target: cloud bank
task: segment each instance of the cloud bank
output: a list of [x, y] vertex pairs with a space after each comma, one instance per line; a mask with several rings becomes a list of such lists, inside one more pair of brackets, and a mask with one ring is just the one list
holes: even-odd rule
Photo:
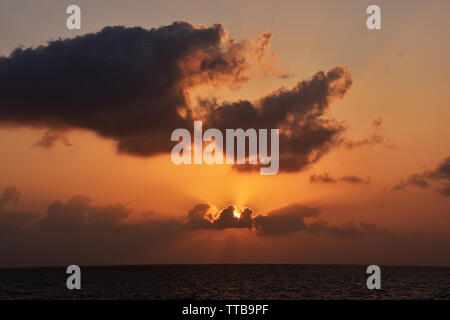
[[[0, 254], [3, 258], [0, 262], [0, 266], [67, 265], [75, 261], [80, 264], [180, 263], [195, 261], [211, 262], [220, 255], [220, 249], [223, 244], [219, 239], [232, 239], [238, 235], [226, 256], [234, 261], [244, 261], [232, 259], [249, 255], [254, 257], [267, 257], [267, 250], [272, 250], [272, 258], [276, 260], [278, 250], [291, 257], [297, 247], [305, 247], [303, 241], [325, 242], [332, 245], [339, 241], [338, 249], [350, 243], [364, 243], [374, 248], [375, 252], [379, 252], [378, 242], [392, 243], [393, 237], [408, 246], [412, 243], [373, 223], [350, 221], [340, 224], [331, 224], [321, 218], [322, 209], [298, 204], [292, 204], [285, 207], [259, 214], [254, 213], [250, 208], [239, 208], [232, 205], [219, 209], [209, 204], [197, 204], [183, 216], [177, 219], [157, 219], [152, 212], [145, 212], [140, 220], [128, 219], [133, 213], [129, 207], [121, 204], [115, 204], [100, 206], [93, 204], [92, 200], [84, 196], [74, 196], [66, 201], [55, 201], [50, 204], [44, 213], [14, 209], [20, 199], [20, 191], [14, 187], [7, 187], [0, 196]], [[255, 256], [251, 255], [254, 249], [260, 252]], [[324, 247], [328, 253], [330, 248]]]
[[124, 232], [131, 232], [143, 230], [150, 226], [162, 226], [157, 234], [164, 234], [164, 226], [168, 226], [172, 229], [176, 228], [180, 231], [191, 231], [203, 229], [212, 230], [218, 230], [237, 228], [256, 230], [259, 236], [273, 236], [305, 231], [317, 230], [318, 226], [313, 224], [307, 225], [303, 218], [317, 218], [321, 212], [320, 208], [310, 207], [300, 204], [294, 204], [265, 213], [255, 215], [251, 209], [246, 207], [240, 208], [234, 205], [230, 205], [220, 210], [209, 204], [198, 204], [188, 211], [184, 221], [175, 219], [163, 220], [152, 219], [147, 212], [144, 212], [145, 220], [131, 224], [125, 221], [133, 211], [123, 204], [118, 204], [103, 206], [94, 206], [91, 199], [85, 196], [73, 196], [65, 202], [55, 201], [49, 205], [44, 215], [40, 215], [35, 212], [25, 212], [8, 210], [6, 205], [19, 202], [20, 192], [16, 187], [6, 187], [0, 199], [0, 226], [1, 230], [36, 231], [57, 233], [86, 232], [105, 232], [117, 234]]

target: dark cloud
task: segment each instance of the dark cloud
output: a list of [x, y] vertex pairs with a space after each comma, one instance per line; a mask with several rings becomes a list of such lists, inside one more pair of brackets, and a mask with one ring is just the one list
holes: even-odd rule
[[[186, 220], [178, 219], [164, 219], [150, 218], [154, 213], [145, 214], [142, 220], [131, 222], [126, 219], [131, 213], [130, 209], [121, 204], [101, 206], [95, 206], [89, 198], [82, 196], [74, 196], [65, 202], [55, 201], [49, 205], [43, 216], [33, 212], [6, 210], [6, 206], [14, 205], [19, 199], [18, 188], [10, 187], [1, 195], [0, 218], [0, 254], [3, 258], [0, 262], [0, 266], [13, 265], [68, 265], [75, 261], [79, 264], [131, 264], [144, 261], [154, 261], [151, 257], [158, 257], [162, 261], [168, 257], [179, 257], [179, 253], [186, 254], [185, 259], [189, 260], [192, 248], [192, 241], [197, 241], [190, 232], [200, 232], [198, 236], [202, 235], [201, 230], [208, 232], [220, 232], [225, 229], [235, 228], [246, 229], [264, 238], [287, 235], [300, 232], [312, 234], [322, 234], [333, 237], [343, 237], [381, 234], [385, 231], [372, 224], [350, 222], [340, 226], [330, 226], [322, 220], [317, 220], [320, 209], [297, 204], [270, 211], [263, 215], [256, 215], [248, 208], [239, 209], [234, 206], [228, 206], [221, 210], [207, 204], [198, 204], [187, 213]], [[196, 243], [194, 248], [199, 248], [201, 253], [202, 243]], [[306, 223], [305, 218], [313, 219], [312, 223]]]
[[329, 175], [329, 174], [325, 172], [326, 173], [316, 175], [316, 174], [311, 175], [310, 178], [310, 182], [313, 183], [321, 182], [322, 183], [336, 183], [337, 181], [337, 180]]
[[91, 199], [83, 196], [74, 196], [65, 203], [58, 201], [51, 204], [48, 208], [45, 217], [39, 221], [39, 225], [43, 230], [52, 231], [87, 231], [110, 230], [115, 230], [121, 225], [121, 221], [131, 213], [131, 210], [120, 204], [105, 206], [107, 207], [96, 207], [91, 205]]
[[329, 226], [324, 220], [317, 220], [309, 224], [305, 222], [304, 218], [317, 218], [321, 212], [320, 208], [308, 207], [301, 204], [292, 204], [286, 207], [270, 211], [263, 215], [258, 215], [252, 218], [252, 211], [246, 207], [241, 213], [241, 215], [238, 219], [234, 214], [236, 207], [229, 206], [222, 210], [216, 215], [212, 207], [207, 204], [198, 204], [193, 209], [188, 212], [188, 220], [184, 226], [188, 229], [214, 229], [218, 230], [228, 228], [246, 228], [250, 229], [255, 228], [259, 236], [279, 236], [303, 231], [304, 232], [315, 234], [324, 233], [331, 236], [342, 237], [387, 233], [387, 230], [379, 228], [374, 224], [362, 222], [356, 223], [352, 221], [346, 223], [340, 226]]
[[423, 189], [428, 188], [429, 184], [423, 177], [418, 174], [414, 174], [405, 180], [393, 186], [392, 190], [395, 191], [403, 190], [407, 188], [409, 186], [415, 186], [419, 187]]
[[218, 219], [214, 221], [213, 226], [218, 229], [233, 228], [246, 228], [250, 229], [253, 227], [252, 210], [246, 208], [241, 212], [239, 212], [239, 219], [234, 214], [235, 210], [235, 206], [229, 206], [222, 210], [219, 215]]
[[[196, 27], [187, 22], [175, 22], [168, 26], [146, 30], [141, 28], [107, 27], [99, 32], [63, 40], [56, 40], [35, 48], [18, 48], [7, 57], [0, 57], [0, 123], [49, 128], [52, 132], [75, 128], [87, 129], [117, 142], [117, 151], [142, 156], [148, 156], [171, 151], [170, 134], [175, 128], [192, 129], [194, 119], [203, 120], [206, 127], [220, 128], [253, 128], [280, 129], [280, 170], [287, 172], [300, 170], [316, 161], [332, 147], [342, 143], [343, 123], [326, 117], [330, 104], [336, 99], [343, 98], [352, 85], [351, 75], [346, 67], [335, 67], [326, 72], [319, 71], [309, 79], [301, 81], [292, 89], [281, 89], [254, 102], [245, 100], [220, 104], [213, 101], [203, 101], [197, 106], [190, 105], [189, 93], [192, 88], [201, 85], [224, 85], [235, 86], [248, 81], [255, 66], [266, 73], [277, 73], [265, 60], [270, 45], [271, 35], [268, 31], [255, 40], [238, 41], [227, 38], [225, 29], [219, 23], [208, 27]], [[49, 147], [59, 138], [55, 134], [47, 133], [36, 145]], [[238, 170], [258, 169], [257, 166], [237, 166]], [[369, 142], [347, 142], [353, 146], [364, 145]], [[370, 143], [379, 143], [381, 139], [371, 139]]]
[[409, 177], [407, 182], [409, 185], [413, 185], [417, 186], [421, 188], [425, 188], [429, 186], [428, 182], [422, 177], [420, 175], [416, 174], [413, 175]]
[[368, 235], [386, 235], [390, 234], [387, 229], [381, 228], [372, 223], [350, 221], [338, 226], [329, 225], [326, 221], [320, 219], [310, 223], [305, 223], [304, 218], [315, 218], [319, 216], [322, 211], [318, 208], [313, 208], [304, 206], [300, 204], [294, 204], [287, 207], [272, 211], [263, 216], [257, 216], [254, 220], [259, 235], [264, 236], [274, 236], [287, 234], [301, 231], [312, 234], [318, 234], [323, 233], [335, 237], [365, 236]]
[[448, 157], [442, 161], [434, 170], [427, 172], [424, 173], [425, 178], [442, 182], [442, 185], [439, 189], [439, 191], [442, 195], [446, 196], [450, 196], [450, 157]]
[[[240, 211], [234, 206], [230, 205], [219, 212], [217, 215], [211, 211], [211, 206], [207, 204], [198, 204], [193, 209], [188, 212], [188, 220], [185, 226], [190, 229], [215, 229], [238, 228], [246, 228], [251, 229], [253, 226], [252, 210], [245, 208]], [[238, 217], [234, 214], [238, 214]]]
[[[24, 212], [11, 212], [4, 209], [4, 205], [18, 201], [20, 193], [14, 186], [5, 189], [1, 198], [0, 215], [0, 230], [18, 230], [27, 227], [34, 231], [58, 233], [107, 233], [119, 236], [126, 234], [153, 232], [158, 228], [162, 228], [155, 234], [164, 234], [166, 227], [171, 235], [176, 229], [180, 234], [184, 231], [201, 229], [214, 230], [221, 230], [231, 228], [244, 228], [251, 229], [255, 228], [259, 236], [274, 236], [303, 231], [313, 232], [320, 227], [324, 227], [322, 220], [309, 225], [305, 223], [304, 218], [316, 218], [321, 212], [320, 208], [308, 207], [301, 204], [294, 204], [259, 215], [255, 216], [252, 210], [248, 208], [238, 208], [232, 204], [220, 210], [208, 204], [198, 204], [188, 211], [185, 222], [173, 219], [161, 220], [150, 218], [153, 212], [143, 212], [143, 221], [132, 223], [126, 223], [125, 219], [132, 213], [131, 209], [121, 204], [102, 206], [93, 206], [90, 198], [83, 196], [73, 196], [67, 202], [55, 201], [49, 205], [43, 217], [39, 218], [38, 213]], [[340, 228], [348, 231], [354, 229], [352, 224], [341, 227], [327, 226], [328, 234], [337, 235]], [[154, 238], [149, 233], [145, 236]], [[360, 228], [365, 229], [362, 222]]]
[[[254, 102], [243, 100], [232, 103], [226, 102], [220, 105], [212, 101], [207, 102], [203, 101], [203, 106], [210, 110], [207, 117], [207, 126], [223, 130], [230, 128], [280, 129], [280, 171], [290, 172], [300, 170], [315, 162], [331, 148], [337, 144], [340, 136], [345, 130], [345, 126], [338, 121], [325, 119], [324, 115], [329, 111], [330, 104], [336, 99], [342, 98], [352, 86], [352, 78], [346, 67], [335, 67], [326, 72], [318, 72], [309, 79], [301, 81], [291, 90], [281, 89]], [[244, 166], [239, 165], [234, 168], [241, 171], [259, 170], [259, 166], [250, 165]]]
[[170, 132], [175, 128], [192, 126], [192, 119], [188, 111], [183, 118], [178, 110], [187, 108], [187, 89], [206, 83], [214, 85], [227, 84], [235, 85], [248, 80], [247, 72], [255, 60], [261, 61], [270, 40], [269, 32], [261, 40], [239, 42], [225, 37], [226, 33], [219, 23], [209, 27], [196, 27], [186, 22], [176, 22], [169, 26], [147, 30], [141, 28], [107, 27], [99, 32], [70, 39], [50, 41], [48, 45], [24, 49], [19, 47], [7, 57], [0, 57], [0, 122], [14, 124], [55, 129], [80, 128], [91, 130], [100, 135], [117, 141], [119, 151], [143, 156], [170, 151]]
[[434, 170], [430, 171], [429, 171], [424, 174], [426, 178], [437, 180], [445, 180], [450, 181], [450, 156], [449, 156], [440, 163]]
[[254, 219], [256, 230], [257, 228], [259, 234], [263, 236], [274, 236], [307, 230], [307, 226], [302, 218], [309, 217], [316, 217], [320, 214], [320, 209], [307, 207], [300, 204], [292, 204], [292, 205], [279, 209], [268, 212], [265, 216], [258, 216]]
[[406, 182], [402, 182], [397, 184], [392, 187], [392, 191], [397, 191], [406, 189], [408, 185]]
[[411, 175], [406, 179], [395, 185], [392, 189], [394, 191], [404, 190], [410, 186], [415, 186], [424, 189], [429, 188], [431, 181], [441, 182], [442, 186], [438, 189], [441, 194], [445, 196], [450, 196], [450, 157], [446, 157], [434, 170], [427, 170], [421, 173], [415, 173]]
[[49, 148], [53, 147], [54, 145], [57, 141], [61, 141], [64, 145], [68, 146], [72, 145], [66, 136], [62, 133], [54, 131], [46, 131], [43, 135], [40, 140], [35, 143], [34, 146], [38, 147]]
[[209, 214], [210, 206], [211, 205], [205, 204], [197, 204], [194, 208], [189, 211], [187, 216], [188, 220], [186, 223], [187, 228], [192, 229], [198, 229], [211, 228], [213, 219], [210, 213]]
[[347, 182], [353, 184], [369, 184], [370, 182], [370, 180], [368, 176], [366, 179], [361, 178], [357, 176], [351, 175], [347, 175], [349, 176], [344, 176], [339, 179], [342, 181]]
[[310, 176], [310, 182], [313, 183], [336, 183], [340, 181], [353, 184], [366, 184], [370, 183], [370, 179], [368, 178], [364, 179], [357, 176], [351, 175], [343, 176], [338, 179], [335, 178], [331, 176], [327, 173], [326, 172], [322, 174], [314, 174]]

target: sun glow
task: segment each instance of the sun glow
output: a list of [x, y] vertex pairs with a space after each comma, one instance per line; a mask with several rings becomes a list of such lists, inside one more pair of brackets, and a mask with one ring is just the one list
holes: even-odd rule
[[241, 213], [237, 210], [239, 209], [235, 208], [233, 213], [235, 218], [240, 219], [241, 215]]

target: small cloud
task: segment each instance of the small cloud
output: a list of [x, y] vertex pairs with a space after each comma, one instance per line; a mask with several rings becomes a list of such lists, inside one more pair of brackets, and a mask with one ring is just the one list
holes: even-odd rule
[[347, 182], [353, 184], [369, 184], [370, 182], [370, 178], [368, 177], [365, 179], [363, 179], [359, 177], [352, 175], [347, 175], [349, 176], [344, 176], [339, 179], [342, 181]]
[[349, 175], [343, 176], [339, 178], [338, 179], [331, 176], [327, 173], [326, 172], [318, 175], [314, 175], [316, 174], [310, 176], [310, 182], [313, 183], [336, 183], [340, 181], [353, 184], [369, 184], [370, 182], [370, 178], [368, 177], [365, 179], [359, 177], [354, 175]]
[[278, 76], [279, 79], [283, 79], [284, 80], [289, 79], [295, 76], [295, 74], [294, 73], [288, 74], [285, 73]]
[[446, 196], [450, 196], [450, 157], [446, 157], [434, 170], [427, 170], [421, 173], [415, 173], [411, 175], [406, 179], [397, 184], [392, 187], [392, 191], [406, 190], [410, 186], [414, 186], [423, 189], [429, 188], [431, 181], [436, 181], [444, 183], [438, 190], [442, 195]]
[[198, 204], [188, 212], [188, 220], [185, 226], [189, 229], [215, 229], [238, 228], [246, 228], [251, 229], [253, 226], [252, 210], [245, 208], [238, 209], [235, 205], [231, 205], [218, 212], [217, 213], [215, 208], [207, 204]]
[[373, 120], [371, 125], [370, 132], [367, 137], [359, 140], [347, 139], [341, 139], [341, 145], [350, 150], [356, 148], [368, 146], [380, 145], [384, 145], [385, 147], [390, 149], [395, 147], [394, 143], [390, 139], [385, 131], [382, 127], [383, 121], [382, 117], [378, 117]]
[[310, 176], [310, 182], [312, 183], [316, 183], [320, 182], [321, 183], [335, 183], [338, 181], [332, 177], [327, 173], [325, 171], [325, 173], [317, 175], [314, 174]]
[[50, 148], [54, 146], [54, 145], [57, 141], [61, 141], [65, 146], [73, 146], [65, 135], [59, 132], [53, 131], [46, 131], [39, 141], [37, 141], [34, 145], [35, 147]]

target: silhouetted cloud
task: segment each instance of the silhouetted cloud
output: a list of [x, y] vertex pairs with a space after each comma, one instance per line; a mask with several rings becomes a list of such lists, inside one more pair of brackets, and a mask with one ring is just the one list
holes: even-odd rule
[[46, 131], [39, 141], [38, 141], [33, 145], [37, 147], [49, 148], [54, 146], [55, 142], [60, 141], [65, 145], [67, 146], [71, 146], [72, 145], [68, 139], [65, 135], [59, 132], [53, 131]]
[[[259, 236], [274, 236], [288, 234], [303, 231], [314, 233], [325, 230], [331, 235], [338, 235], [340, 230], [350, 233], [354, 230], [358, 231], [369, 230], [371, 225], [362, 222], [357, 229], [352, 222], [341, 227], [325, 226], [325, 222], [320, 220], [308, 225], [304, 222], [304, 218], [317, 218], [321, 212], [320, 208], [307, 206], [300, 204], [293, 204], [255, 216], [252, 210], [248, 208], [240, 208], [230, 205], [220, 210], [210, 204], [197, 204], [187, 214], [187, 221], [173, 219], [165, 220], [152, 219], [148, 214], [144, 214], [144, 220], [133, 223], [126, 223], [125, 219], [131, 215], [131, 209], [121, 204], [102, 206], [93, 206], [90, 198], [83, 196], [73, 196], [67, 202], [57, 201], [50, 204], [42, 218], [36, 213], [7, 211], [2, 207], [11, 202], [17, 202], [20, 194], [17, 188], [11, 187], [5, 189], [0, 202], [0, 230], [19, 230], [26, 226], [29, 230], [42, 232], [63, 233], [107, 233], [121, 236], [125, 234], [155, 232], [159, 235], [165, 234], [165, 228], [169, 228], [170, 233], [201, 229], [212, 230], [220, 230], [234, 228], [256, 229]], [[155, 235], [146, 234], [153, 239]]]
[[252, 210], [245, 208], [239, 211], [236, 207], [231, 205], [216, 213], [210, 205], [206, 204], [198, 204], [193, 209], [188, 212], [188, 220], [185, 226], [190, 229], [215, 229], [238, 228], [246, 228], [251, 229], [253, 226]]
[[43, 230], [54, 231], [85, 231], [108, 230], [115, 230], [121, 225], [121, 221], [131, 213], [131, 210], [120, 204], [105, 206], [107, 207], [99, 207], [91, 206], [91, 199], [83, 196], [74, 196], [65, 203], [58, 201], [51, 204], [48, 208], [45, 217], [39, 221], [39, 225]]
[[441, 186], [439, 191], [442, 195], [446, 196], [450, 196], [450, 156], [445, 159], [433, 170], [429, 172], [425, 172], [424, 175], [427, 178], [433, 180], [442, 181], [443, 185]]
[[320, 212], [320, 208], [312, 208], [299, 204], [292, 204], [292, 205], [268, 212], [266, 215], [262, 216], [263, 215], [258, 216], [254, 219], [256, 228], [258, 231], [259, 235], [266, 236], [273, 236], [286, 234], [306, 230], [307, 226], [302, 218], [309, 217], [317, 217]]
[[347, 182], [353, 184], [369, 184], [370, 182], [370, 180], [368, 176], [366, 179], [361, 178], [357, 176], [351, 175], [347, 175], [349, 176], [344, 176], [339, 179], [342, 181]]
[[313, 183], [336, 183], [340, 181], [352, 184], [366, 184], [370, 183], [370, 179], [368, 177], [365, 179], [359, 177], [354, 175], [349, 175], [343, 176], [337, 179], [325, 172], [326, 173], [320, 174], [314, 174], [310, 176], [310, 182]]
[[403, 190], [410, 186], [415, 186], [424, 189], [428, 188], [430, 185], [430, 181], [435, 181], [442, 182], [442, 186], [438, 189], [440, 193], [445, 196], [450, 196], [450, 157], [446, 157], [434, 170], [427, 170], [421, 173], [415, 173], [411, 175], [406, 179], [395, 185], [391, 190], [396, 191]]
[[272, 236], [286, 234], [305, 230], [307, 227], [303, 219], [305, 217], [316, 217], [320, 212], [319, 208], [310, 208], [297, 203], [286, 207], [271, 211], [264, 215], [258, 215], [253, 218], [253, 212], [248, 208], [244, 208], [238, 211], [236, 207], [231, 205], [219, 211], [207, 204], [198, 204], [193, 209], [188, 212], [188, 220], [185, 226], [189, 229], [210, 229], [245, 228], [252, 229], [254, 226], [258, 231], [258, 235], [265, 236]]
[[66, 201], [56, 201], [50, 204], [43, 215], [34, 212], [7, 210], [6, 206], [14, 206], [19, 199], [20, 192], [14, 187], [7, 187], [1, 196], [0, 217], [0, 254], [3, 258], [0, 262], [0, 266], [11, 265], [35, 265], [70, 264], [75, 260], [80, 264], [114, 264], [133, 263], [137, 257], [151, 257], [156, 254], [159, 258], [175, 254], [171, 250], [183, 248], [185, 253], [189, 253], [191, 249], [183, 247], [187, 242], [189, 247], [197, 236], [204, 236], [203, 232], [222, 232], [226, 229], [245, 229], [263, 238], [280, 237], [300, 232], [333, 237], [354, 237], [387, 234], [387, 232], [373, 224], [348, 222], [340, 226], [329, 225], [322, 220], [317, 220], [321, 209], [298, 204], [294, 204], [256, 216], [250, 208], [241, 208], [231, 205], [219, 210], [214, 205], [199, 204], [187, 212], [186, 219], [159, 219], [145, 214], [141, 219], [127, 219], [131, 214], [131, 209], [121, 204], [98, 206], [93, 205], [91, 200], [84, 196], [74, 196]]
[[[0, 57], [0, 123], [49, 128], [55, 130], [78, 128], [91, 130], [102, 136], [116, 140], [118, 151], [131, 154], [146, 156], [170, 151], [170, 133], [176, 128], [190, 128], [193, 123], [192, 114], [188, 107], [188, 90], [201, 84], [234, 86], [248, 81], [250, 70], [255, 66], [262, 66], [270, 42], [271, 34], [267, 32], [257, 39], [240, 41], [229, 39], [222, 25], [216, 23], [210, 27], [194, 26], [187, 22], [175, 22], [168, 26], [146, 30], [142, 28], [107, 27], [100, 31], [70, 39], [50, 41], [47, 45], [31, 48], [17, 48], [7, 57]], [[47, 135], [39, 145], [50, 146], [55, 139]]]
[[[241, 128], [245, 130], [250, 128], [261, 129], [280, 128], [280, 171], [289, 172], [301, 170], [316, 161], [331, 148], [337, 145], [340, 136], [345, 130], [345, 125], [335, 120], [325, 119], [324, 115], [329, 111], [330, 104], [336, 99], [343, 98], [351, 87], [352, 83], [351, 75], [346, 67], [335, 67], [326, 72], [319, 71], [309, 79], [301, 81], [291, 90], [281, 89], [254, 102], [245, 100], [232, 103], [228, 102], [218, 105], [213, 101], [203, 101], [203, 108], [210, 110], [207, 117], [207, 126], [224, 130], [228, 128]], [[242, 171], [259, 170], [259, 166], [251, 165], [237, 165], [233, 168]]]
[[[142, 28], [107, 27], [98, 32], [63, 40], [56, 40], [34, 48], [17, 48], [7, 57], [0, 57], [0, 123], [46, 128], [50, 130], [37, 142], [37, 146], [50, 147], [57, 139], [69, 143], [54, 133], [73, 128], [87, 129], [117, 142], [117, 151], [125, 153], [146, 156], [169, 152], [174, 144], [170, 142], [170, 133], [177, 128], [192, 129], [193, 120], [203, 120], [206, 128], [251, 128], [280, 129], [280, 170], [285, 172], [298, 171], [315, 162], [332, 147], [344, 144], [350, 148], [384, 141], [379, 133], [363, 141], [350, 141], [340, 136], [346, 129], [343, 123], [327, 116], [330, 104], [335, 100], [343, 98], [352, 86], [351, 75], [346, 67], [334, 67], [326, 72], [319, 71], [310, 78], [299, 82], [291, 89], [282, 88], [255, 101], [244, 100], [217, 104], [215, 99], [199, 101], [198, 105], [192, 106], [188, 95], [193, 87], [204, 85], [226, 85], [231, 87], [245, 83], [253, 76], [255, 67], [267, 74], [281, 75], [266, 59], [270, 45], [271, 33], [266, 32], [254, 40], [238, 41], [228, 38], [226, 30], [219, 23], [208, 27], [193, 25], [187, 22], [175, 22], [168, 26], [146, 30]], [[233, 167], [241, 171], [258, 170], [257, 166], [240, 166]], [[373, 127], [379, 127], [381, 120], [376, 120]]]
[[409, 186], [415, 186], [419, 187], [423, 189], [428, 188], [429, 184], [422, 175], [418, 174], [414, 174], [407, 178], [407, 180], [398, 184], [393, 187], [393, 190], [402, 190], [408, 187]]
[[194, 208], [189, 211], [187, 216], [188, 220], [186, 223], [187, 228], [192, 229], [196, 229], [211, 228], [212, 226], [213, 217], [209, 211], [211, 207], [210, 206], [209, 204], [197, 204]]
[[426, 177], [430, 179], [439, 180], [443, 179], [444, 180], [450, 180], [450, 156], [449, 156], [440, 163], [435, 169], [431, 171], [427, 171], [425, 174]]
[[329, 175], [329, 174], [325, 172], [326, 173], [316, 175], [316, 174], [311, 175], [310, 178], [310, 182], [313, 183], [321, 182], [322, 183], [336, 183], [337, 181], [337, 180]]
[[243, 211], [239, 212], [239, 218], [234, 215], [235, 210], [235, 206], [229, 206], [222, 210], [219, 215], [218, 219], [213, 222], [213, 226], [218, 229], [233, 228], [246, 228], [251, 229], [253, 226], [252, 214], [252, 210], [245, 208]]

